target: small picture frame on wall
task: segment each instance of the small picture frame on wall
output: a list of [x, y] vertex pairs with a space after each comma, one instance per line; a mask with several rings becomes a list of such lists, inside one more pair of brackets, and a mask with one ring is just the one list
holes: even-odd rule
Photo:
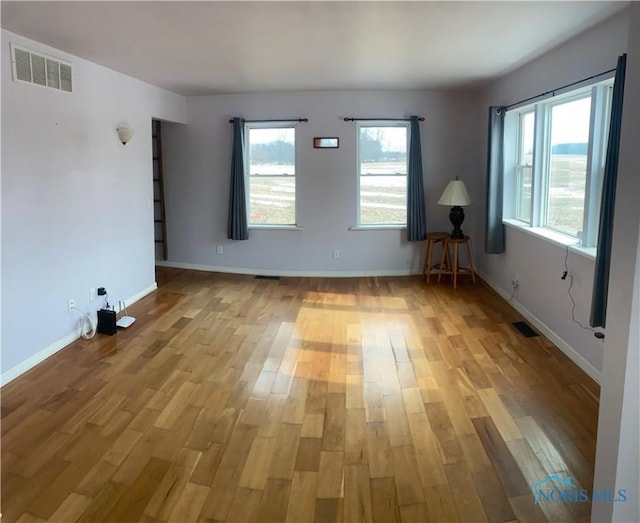
[[314, 148], [339, 148], [339, 139], [336, 137], [314, 137]]

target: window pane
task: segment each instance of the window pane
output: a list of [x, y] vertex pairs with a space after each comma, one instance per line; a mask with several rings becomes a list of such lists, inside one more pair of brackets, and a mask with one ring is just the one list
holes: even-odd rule
[[361, 176], [360, 181], [360, 223], [364, 225], [385, 224], [406, 224], [406, 207], [407, 203], [406, 184], [406, 176]]
[[249, 128], [249, 175], [295, 175], [295, 128]]
[[359, 146], [360, 178], [360, 209], [359, 224], [366, 225], [383, 225], [387, 224], [400, 225], [406, 224], [407, 144], [407, 136], [408, 130], [406, 125], [395, 126], [360, 126]]
[[534, 112], [530, 112], [520, 115], [519, 145], [518, 154], [518, 162], [516, 186], [516, 218], [529, 222], [531, 218], [531, 208], [533, 173], [532, 165], [533, 161], [534, 131], [534, 125], [535, 119]]
[[361, 175], [372, 174], [407, 174], [407, 128], [403, 127], [360, 127], [360, 149]]
[[295, 214], [295, 127], [286, 128], [249, 128], [246, 134], [248, 147], [248, 162], [249, 178], [248, 182], [249, 202], [249, 224], [278, 225], [292, 225], [296, 223]]
[[529, 223], [531, 219], [532, 186], [533, 180], [533, 170], [531, 166], [518, 167], [518, 192], [516, 204], [516, 217]]
[[583, 221], [590, 119], [591, 99], [589, 97], [552, 107], [551, 112], [551, 143], [547, 203], [547, 226], [575, 237], [583, 227]]
[[292, 225], [296, 223], [295, 214], [295, 177], [269, 177], [251, 176], [249, 180], [250, 208], [250, 224]]

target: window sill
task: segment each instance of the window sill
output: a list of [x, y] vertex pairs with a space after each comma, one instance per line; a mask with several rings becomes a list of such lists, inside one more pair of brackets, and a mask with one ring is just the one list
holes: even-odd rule
[[382, 230], [402, 230], [406, 229], [406, 225], [361, 225], [359, 226], [352, 226], [347, 230], [354, 231], [361, 231]]
[[597, 251], [595, 247], [585, 247], [580, 245], [577, 239], [569, 237], [560, 233], [541, 227], [532, 227], [524, 224], [518, 220], [514, 219], [503, 219], [503, 224], [507, 226], [559, 246], [566, 247], [571, 251], [588, 259], [595, 260]]
[[250, 230], [303, 230], [303, 227], [298, 225], [249, 225], [248, 228]]

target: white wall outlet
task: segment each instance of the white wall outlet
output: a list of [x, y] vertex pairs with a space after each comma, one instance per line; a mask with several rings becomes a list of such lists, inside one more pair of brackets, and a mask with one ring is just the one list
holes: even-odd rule
[[71, 312], [72, 310], [75, 306], [75, 299], [73, 298], [69, 298], [68, 301], [68, 312]]
[[90, 300], [93, 301], [96, 299], [96, 289], [97, 288], [93, 287], [91, 288], [90, 289]]
[[334, 249], [333, 252], [333, 258], [340, 258], [340, 250], [338, 249]]
[[223, 245], [217, 245], [217, 254], [223, 254]]

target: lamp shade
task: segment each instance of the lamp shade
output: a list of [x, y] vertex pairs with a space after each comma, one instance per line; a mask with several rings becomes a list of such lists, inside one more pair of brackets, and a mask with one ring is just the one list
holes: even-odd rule
[[131, 139], [134, 133], [135, 132], [131, 129], [126, 127], [122, 127], [117, 129], [118, 135], [120, 140], [123, 145], [126, 145]]
[[439, 205], [458, 206], [471, 205], [471, 200], [463, 181], [459, 180], [454, 180], [449, 182], [438, 202]]

